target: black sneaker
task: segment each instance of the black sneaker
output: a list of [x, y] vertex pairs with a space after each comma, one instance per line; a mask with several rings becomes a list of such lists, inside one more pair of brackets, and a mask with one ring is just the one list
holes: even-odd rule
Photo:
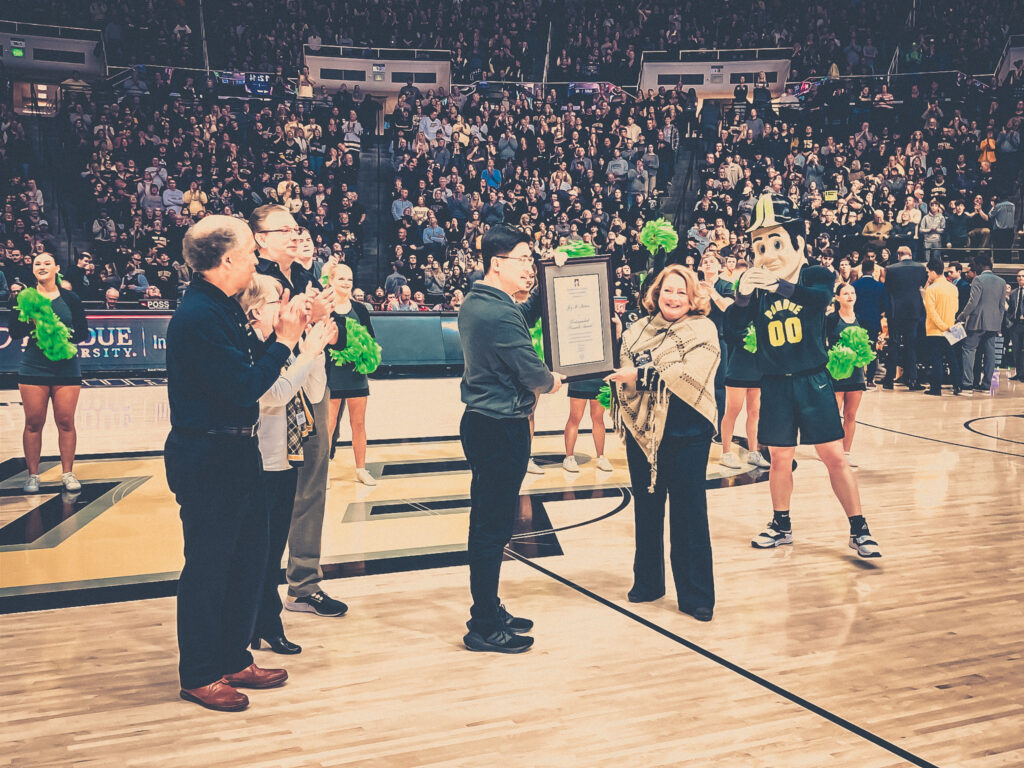
[[793, 542], [792, 530], [782, 530], [777, 527], [774, 519], [768, 525], [765, 530], [751, 541], [752, 547], [763, 549], [773, 548], [794, 543]]
[[471, 631], [464, 636], [464, 643], [467, 649], [478, 652], [493, 652], [511, 654], [526, 652], [534, 643], [533, 637], [515, 634], [503, 628], [496, 631], [485, 637], [478, 632]]
[[320, 590], [308, 596], [285, 600], [284, 607], [289, 610], [299, 612], [312, 612], [319, 616], [326, 617], [338, 617], [344, 615], [348, 608], [346, 604], [330, 597], [324, 591]]
[[498, 616], [507, 631], [517, 634], [521, 634], [530, 631], [534, 625], [534, 621], [524, 618], [512, 616], [507, 610], [503, 604], [499, 604], [498, 611]]

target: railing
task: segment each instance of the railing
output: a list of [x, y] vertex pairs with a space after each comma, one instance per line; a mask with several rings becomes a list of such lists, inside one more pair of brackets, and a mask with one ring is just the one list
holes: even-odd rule
[[658, 51], [643, 51], [640, 62], [661, 63], [698, 62], [720, 62], [792, 59], [793, 48], [750, 48], [748, 49], [696, 49], [682, 50], [675, 52], [662, 50]]
[[323, 45], [315, 51], [307, 44], [303, 46], [304, 56], [321, 56], [337, 58], [346, 58], [383, 60], [413, 60], [436, 61], [451, 61], [452, 51], [445, 49], [411, 49], [379, 48], [363, 46], [339, 46]]
[[1009, 55], [1012, 48], [1019, 47], [1024, 47], [1024, 34], [1009, 35], [995, 67], [996, 76], [1002, 69], [1005, 61]]
[[9, 20], [0, 20], [0, 32], [24, 35], [30, 35], [69, 39], [93, 41], [102, 41], [102, 31], [97, 29], [13, 21]]

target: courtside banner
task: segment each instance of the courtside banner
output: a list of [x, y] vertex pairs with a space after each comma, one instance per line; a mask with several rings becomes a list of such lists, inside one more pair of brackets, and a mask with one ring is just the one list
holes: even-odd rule
[[[166, 332], [171, 313], [86, 312], [91, 337], [78, 345], [83, 375], [92, 372], [157, 372], [165, 370]], [[15, 373], [25, 344], [28, 340], [12, 340], [9, 333], [6, 312], [0, 320], [0, 373]]]
[[[166, 334], [171, 312], [87, 311], [90, 339], [78, 346], [83, 375], [102, 374], [163, 373], [166, 365]], [[396, 312], [373, 312], [372, 319], [378, 342], [382, 345], [382, 365], [394, 369], [412, 369], [442, 366], [457, 367], [463, 363], [459, 339], [456, 314], [435, 312], [402, 313]], [[0, 375], [15, 374], [26, 340], [11, 340], [8, 329], [8, 313], [0, 313]]]

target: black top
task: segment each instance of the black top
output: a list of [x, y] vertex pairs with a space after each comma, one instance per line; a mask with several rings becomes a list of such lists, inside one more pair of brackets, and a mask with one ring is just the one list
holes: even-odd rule
[[[842, 333], [847, 327], [865, 327], [857, 315], [853, 322], [848, 322], [836, 311], [827, 317], [825, 325], [826, 333], [826, 342], [829, 348], [833, 347], [839, 340]], [[859, 387], [866, 384], [866, 366], [855, 367], [853, 373], [846, 379], [840, 380], [832, 379], [838, 383], [846, 385], [854, 385]]]
[[796, 285], [780, 279], [776, 292], [757, 290], [750, 296], [738, 295], [727, 314], [735, 314], [729, 321], [737, 327], [743, 327], [750, 322], [754, 322], [757, 338], [757, 358], [764, 375], [796, 375], [824, 369], [828, 359], [825, 344], [824, 324], [826, 307], [831, 300], [835, 275], [824, 267], [803, 267]]
[[203, 431], [223, 427], [247, 427], [255, 424], [259, 417], [259, 399], [277, 379], [291, 351], [279, 341], [266, 345], [259, 360], [255, 360], [256, 351], [261, 345], [252, 331], [238, 302], [205, 280], [197, 273], [169, 323], [166, 342], [166, 360], [171, 428]]
[[467, 410], [481, 413], [492, 418], [526, 418], [533, 412], [538, 392], [549, 392], [554, 384], [553, 376], [534, 349], [529, 328], [538, 314], [538, 293], [533, 293], [527, 302], [517, 305], [507, 293], [482, 282], [476, 282], [461, 307], [457, 321], [465, 362], [460, 394]]
[[[292, 263], [289, 276], [285, 276], [277, 263], [271, 260], [260, 257], [257, 264], [256, 271], [261, 274], [272, 277], [289, 290], [291, 297], [303, 292], [312, 283], [316, 283], [312, 273], [304, 268], [297, 261]], [[318, 290], [320, 285], [314, 285]]]
[[890, 318], [897, 322], [909, 322], [923, 318], [925, 314], [921, 290], [927, 283], [927, 268], [922, 264], [906, 258], [887, 268], [884, 287], [890, 298]]
[[[65, 303], [70, 312], [71, 322], [69, 329], [71, 333], [70, 341], [76, 344], [81, 343], [89, 339], [89, 330], [82, 302], [76, 294], [63, 288], [58, 288], [60, 297]], [[29, 335], [34, 328], [34, 324], [30, 322], [22, 322], [19, 318], [20, 313], [15, 302], [12, 306], [9, 325], [9, 333], [12, 339], [20, 339]], [[33, 344], [34, 340], [28, 343]]]

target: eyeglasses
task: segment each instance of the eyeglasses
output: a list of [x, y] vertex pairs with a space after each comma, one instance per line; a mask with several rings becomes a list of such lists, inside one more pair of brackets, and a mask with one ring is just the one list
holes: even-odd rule
[[534, 258], [531, 256], [526, 257], [514, 256], [498, 256], [494, 257], [497, 258], [516, 261], [524, 265], [532, 265], [534, 262]]
[[294, 228], [283, 228], [267, 230], [260, 230], [257, 232], [266, 234], [273, 233], [284, 233], [293, 238], [297, 238], [301, 236], [302, 232], [300, 228], [296, 227]]

